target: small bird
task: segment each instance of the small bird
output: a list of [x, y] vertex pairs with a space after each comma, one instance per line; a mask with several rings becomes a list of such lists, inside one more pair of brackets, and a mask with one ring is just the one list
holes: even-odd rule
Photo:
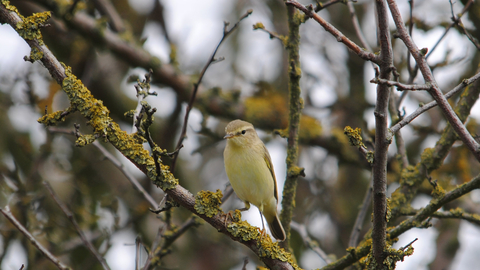
[[[286, 237], [285, 232], [277, 214], [277, 206], [278, 198], [276, 180], [273, 167], [270, 156], [264, 144], [258, 136], [252, 124], [241, 120], [234, 120], [225, 127], [227, 143], [224, 153], [224, 159], [226, 172], [232, 187], [236, 194], [245, 204], [245, 208], [240, 209], [240, 211], [248, 210], [251, 203], [258, 207], [261, 215], [263, 214], [268, 224], [273, 236], [280, 241], [284, 241]], [[263, 231], [265, 229], [262, 218]]]

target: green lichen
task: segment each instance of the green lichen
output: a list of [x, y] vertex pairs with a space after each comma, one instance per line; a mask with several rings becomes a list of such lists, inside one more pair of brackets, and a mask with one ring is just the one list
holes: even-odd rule
[[445, 191], [437, 182], [434, 186], [434, 188], [431, 194], [432, 194], [432, 197], [436, 199], [440, 198], [444, 196], [446, 192]]
[[26, 18], [22, 17], [22, 22], [18, 22], [16, 26], [16, 30], [20, 36], [26, 40], [38, 40], [40, 45], [43, 45], [42, 35], [40, 29], [44, 26], [46, 21], [51, 17], [51, 13], [48, 11], [40, 13], [34, 13], [30, 16]]
[[199, 191], [195, 197], [195, 205], [194, 207], [198, 214], [204, 215], [210, 218], [216, 215], [217, 213], [222, 211], [220, 207], [222, 202], [221, 200], [223, 196], [221, 190], [218, 189], [215, 193], [210, 191]]
[[421, 163], [430, 171], [434, 170], [438, 168], [442, 165], [442, 160], [440, 160], [434, 157], [435, 151], [435, 149], [433, 148], [427, 148], [422, 152], [421, 157]]
[[424, 180], [424, 177], [422, 177], [419, 171], [418, 165], [416, 166], [409, 165], [407, 168], [403, 169], [401, 174], [400, 183], [401, 185], [412, 186], [416, 185], [420, 183]]

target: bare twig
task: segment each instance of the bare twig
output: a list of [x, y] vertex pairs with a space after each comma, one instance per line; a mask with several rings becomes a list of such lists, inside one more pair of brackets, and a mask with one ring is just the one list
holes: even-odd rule
[[332, 263], [332, 261], [324, 251], [320, 248], [316, 242], [316, 241], [312, 240], [308, 234], [307, 230], [305, 225], [292, 221], [290, 225], [291, 225], [292, 230], [293, 229], [299, 233], [305, 245], [306, 246], [313, 250], [318, 256], [328, 264]]
[[371, 201], [373, 189], [371, 183], [366, 192], [360, 209], [357, 215], [349, 240], [349, 247], [354, 247], [357, 245], [361, 230], [362, 230], [363, 224], [364, 221], [372, 200]]
[[109, 0], [93, 0], [93, 4], [94, 3], [96, 8], [103, 14], [107, 16], [112, 29], [116, 32], [121, 32], [125, 31], [125, 27], [121, 17], [118, 13], [115, 8]]
[[467, 130], [465, 126], [455, 113], [437, 84], [431, 70], [426, 61], [423, 53], [418, 48], [409, 35], [406, 29], [398, 7], [394, 0], [387, 0], [393, 18], [398, 31], [399, 38], [403, 41], [414, 58], [421, 72], [426, 83], [432, 85], [432, 88], [428, 92], [437, 102], [445, 117], [462, 141], [478, 161], [480, 161], [480, 145]]
[[348, 1], [347, 4], [355, 31], [362, 45], [367, 51], [371, 52], [373, 51], [371, 47], [368, 43], [361, 29], [360, 24], [358, 20], [358, 18], [355, 12], [355, 10], [352, 2]]
[[369, 82], [376, 84], [384, 84], [388, 86], [395, 86], [399, 91], [408, 90], [412, 91], [423, 90], [430, 90], [431, 86], [427, 84], [420, 85], [418, 84], [411, 85], [409, 84], [404, 84], [397, 81], [391, 81], [383, 79], [378, 78], [374, 78]]
[[[400, 130], [401, 128], [405, 126], [411, 122], [417, 117], [426, 111], [438, 105], [436, 101], [432, 101], [420, 107], [411, 114], [404, 118], [399, 122], [390, 128], [390, 133], [394, 134]], [[461, 91], [467, 86], [473, 83], [480, 78], [480, 72], [468, 79], [464, 79], [461, 83], [447, 93], [445, 95], [446, 100]]]
[[338, 3], [342, 3], [344, 4], [349, 1], [347, 0], [331, 0], [325, 3], [322, 3], [317, 0], [317, 5], [315, 7], [315, 12], [318, 12], [330, 6]]
[[71, 268], [65, 265], [57, 258], [53, 255], [34, 238], [28, 231], [13, 215], [10, 210], [9, 206], [8, 205], [1, 209], [0, 207], [0, 212], [22, 233], [23, 233], [32, 244], [46, 257], [60, 269], [65, 270], [70, 270]]
[[404, 251], [406, 249], [412, 245], [412, 244], [418, 240], [418, 238], [416, 238], [409, 243], [403, 247], [400, 248], [400, 250]]
[[377, 64], [377, 58], [375, 54], [371, 52], [366, 51], [345, 36], [338, 30], [332, 25], [315, 13], [313, 11], [313, 7], [312, 5], [305, 7], [301, 4], [295, 1], [286, 1], [285, 4], [293, 6], [303, 12], [309, 17], [313, 19], [319, 23], [326, 31], [330, 33], [336, 38], [338, 42], [342, 42], [350, 49], [360, 57], [365, 60], [371, 61]]
[[248, 10], [246, 14], [244, 14], [234, 26], [229, 29], [228, 28], [229, 23], [227, 22], [224, 23], [224, 30], [223, 35], [220, 41], [210, 57], [208, 61], [202, 70], [197, 81], [194, 86], [186, 111], [182, 128], [181, 134], [176, 146], [176, 150], [177, 154], [175, 154], [173, 158], [171, 167], [171, 171], [174, 172], [175, 170], [176, 161], [178, 156], [178, 151], [181, 147], [183, 142], [186, 137], [186, 131], [188, 124], [189, 114], [193, 107], [193, 103], [195, 102], [197, 92], [203, 78], [209, 66], [214, 62], [218, 61], [215, 56], [220, 46], [226, 39], [237, 27], [241, 21], [247, 17], [254, 11]]
[[[478, 226], [480, 226], [480, 216], [477, 214], [466, 213], [461, 210], [459, 210], [453, 209], [449, 211], [445, 211], [439, 212], [441, 211], [434, 212], [431, 216], [431, 217], [441, 219], [460, 219], [465, 220], [469, 222]], [[417, 215], [419, 211], [413, 210], [409, 211], [406, 211], [401, 213], [402, 215], [411, 216]]]
[[72, 212], [68, 208], [58, 197], [48, 182], [44, 181], [43, 184], [49, 192], [52, 197], [57, 204], [73, 225], [83, 243], [96, 258], [100, 263], [105, 270], [111, 270], [106, 261], [93, 245], [87, 238], [81, 229], [76, 220]]
[[[453, 0], [449, 0], [451, 7], [452, 14], [452, 18], [451, 18], [453, 22], [467, 37], [474, 45], [477, 49], [478, 50], [480, 50], [480, 45], [477, 39], [472, 36], [466, 29], [461, 20], [461, 16], [455, 16], [453, 8], [454, 2], [451, 1]], [[469, 5], [474, 1], [472, 0], [466, 3]], [[464, 10], [466, 10], [465, 7]]]
[[[132, 184], [135, 189], [141, 193], [143, 197], [147, 200], [154, 209], [158, 208], [158, 204], [131, 173], [127, 171], [124, 165], [105, 148], [99, 142], [95, 141], [93, 144], [104, 156], [108, 160], [124, 174], [128, 181]], [[66, 129], [59, 128], [49, 127], [50, 132], [67, 134], [74, 135], [74, 131]]]

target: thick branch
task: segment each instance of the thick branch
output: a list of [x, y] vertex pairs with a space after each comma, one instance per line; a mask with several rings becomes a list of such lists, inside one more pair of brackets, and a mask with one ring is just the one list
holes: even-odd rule
[[[388, 152], [388, 147], [391, 142], [388, 138], [388, 109], [390, 90], [387, 85], [379, 84], [377, 87], [377, 97], [375, 109], [375, 153], [373, 171], [373, 219], [372, 242], [373, 253], [378, 269], [383, 269], [383, 263], [386, 257], [385, 249], [386, 239], [386, 227], [387, 223], [386, 214], [387, 209], [386, 198], [386, 189], [387, 183], [386, 179]], [[379, 79], [390, 80], [393, 67], [393, 54], [388, 22], [388, 14], [385, 1], [376, 1], [378, 35], [381, 49], [379, 57], [379, 64], [380, 70]]]
[[290, 238], [290, 223], [292, 219], [295, 202], [297, 182], [299, 175], [304, 171], [297, 166], [298, 154], [298, 140], [299, 126], [303, 102], [300, 96], [301, 92], [300, 85], [301, 72], [300, 65], [299, 47], [300, 43], [300, 35], [299, 30], [301, 22], [297, 15], [297, 10], [292, 7], [287, 7], [289, 31], [288, 40], [286, 47], [288, 52], [289, 70], [289, 116], [288, 135], [287, 156], [286, 160], [287, 170], [287, 175], [283, 191], [282, 210], [280, 217], [287, 236], [286, 240], [281, 245], [288, 250]]

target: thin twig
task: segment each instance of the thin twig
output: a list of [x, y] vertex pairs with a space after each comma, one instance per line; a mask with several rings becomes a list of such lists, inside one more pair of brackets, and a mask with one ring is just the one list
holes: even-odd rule
[[315, 7], [315, 12], [318, 12], [330, 6], [338, 3], [342, 3], [344, 4], [349, 1], [347, 0], [331, 0], [325, 3], [322, 3], [316, 0], [317, 4]]
[[[431, 217], [441, 219], [460, 219], [465, 220], [469, 222], [478, 226], [480, 226], [480, 216], [477, 214], [466, 213], [462, 211], [460, 211], [456, 212], [456, 209], [451, 209], [453, 210], [438, 212], [440, 211], [434, 212], [431, 216]], [[417, 215], [419, 211], [415, 210], [410, 210], [412, 211], [405, 211], [401, 213], [402, 215], [411, 216]]]
[[372, 185], [373, 179], [372, 179], [368, 188], [366, 192], [360, 209], [357, 215], [349, 240], [349, 247], [354, 247], [357, 245], [361, 230], [362, 230], [363, 224], [364, 221], [372, 200], [371, 199], [372, 197], [373, 187]]
[[8, 205], [3, 208], [4, 209], [0, 208], [0, 212], [22, 233], [23, 233], [32, 244], [46, 257], [60, 269], [64, 270], [68, 270], [72, 269], [70, 267], [65, 265], [57, 258], [53, 255], [35, 239], [32, 235], [13, 215], [10, 210], [9, 206]]
[[100, 12], [100, 13], [105, 15], [108, 17], [111, 28], [116, 32], [123, 32], [125, 31], [125, 27], [123, 21], [121, 17], [118, 13], [115, 8], [109, 0], [93, 0], [93, 2], [95, 6]]
[[347, 3], [352, 21], [356, 34], [360, 41], [363, 47], [366, 48], [367, 51], [371, 52], [373, 51], [371, 47], [368, 43], [364, 35], [359, 22], [358, 20], [358, 16], [357, 16], [352, 2], [348, 1]]
[[379, 78], [375, 78], [370, 81], [370, 82], [376, 84], [384, 84], [388, 86], [394, 86], [400, 91], [408, 90], [412, 91], [423, 90], [430, 90], [432, 86], [427, 84], [404, 84], [397, 81], [392, 81]]
[[313, 12], [313, 7], [314, 6], [310, 5], [306, 7], [299, 3], [295, 1], [286, 1], [285, 3], [288, 5], [293, 6], [303, 12], [309, 17], [313, 19], [319, 23], [326, 31], [330, 33], [336, 38], [338, 42], [342, 42], [343, 43], [356, 54], [360, 57], [365, 60], [370, 61], [377, 63], [377, 58], [375, 54], [371, 52], [366, 51], [345, 36], [338, 30], [332, 25], [326, 21], [317, 14]]
[[[127, 171], [124, 165], [105, 148], [99, 142], [95, 141], [93, 144], [104, 156], [108, 160], [116, 167], [120, 170], [137, 191], [139, 191], [142, 195], [150, 204], [154, 209], [158, 208], [158, 204], [131, 173]], [[74, 131], [66, 129], [50, 127], [49, 126], [48, 131], [55, 133], [61, 133], [70, 135], [74, 135]]]
[[426, 61], [424, 54], [416, 45], [411, 38], [406, 29], [400, 12], [397, 5], [396, 1], [392, 0], [387, 0], [393, 18], [397, 29], [399, 38], [402, 40], [416, 61], [426, 83], [432, 85], [432, 87], [428, 92], [437, 102], [447, 120], [468, 149], [479, 162], [480, 160], [480, 145], [473, 137], [466, 128], [466, 127], [458, 117], [444, 96], [436, 82], [432, 72]]
[[155, 251], [156, 251], [163, 236], [163, 234], [166, 228], [166, 226], [160, 226], [158, 230], [155, 238], [150, 249], [150, 252], [148, 252], [148, 256], [143, 268], [144, 270], [148, 270], [155, 255]]
[[177, 143], [176, 148], [177, 154], [173, 158], [171, 166], [171, 173], [175, 172], [175, 167], [178, 156], [178, 151], [181, 147], [183, 142], [186, 137], [186, 131], [188, 123], [190, 111], [191, 111], [193, 107], [193, 103], [195, 102], [197, 92], [203, 78], [209, 66], [214, 62], [218, 61], [215, 56], [220, 46], [226, 39], [238, 26], [241, 21], [247, 17], [254, 11], [248, 10], [246, 14], [243, 15], [233, 27], [228, 30], [229, 23], [227, 22], [224, 23], [224, 30], [223, 35], [220, 41], [213, 52], [205, 66], [203, 68], [197, 81], [194, 86], [186, 111], [180, 137]]
[[[394, 134], [400, 130], [401, 128], [405, 126], [411, 122], [417, 117], [426, 111], [438, 105], [436, 101], [432, 101], [420, 107], [411, 114], [404, 118], [399, 122], [390, 128], [390, 133]], [[471, 84], [480, 78], [480, 72], [468, 79], [464, 79], [461, 83], [447, 93], [445, 94], [445, 98], [448, 99], [459, 92], [463, 90], [467, 86]]]
[[[474, 45], [477, 49], [478, 50], [480, 50], [480, 45], [476, 39], [467, 31], [461, 20], [461, 16], [455, 16], [453, 8], [453, 6], [455, 2], [452, 2], [452, 0], [449, 0], [451, 8], [452, 14], [452, 18], [451, 18], [454, 23], [467, 37]], [[468, 3], [466, 4], [470, 4], [472, 3]]]
[[400, 250], [404, 251], [406, 249], [412, 245], [412, 244], [418, 240], [418, 238], [416, 238], [409, 243], [403, 247], [400, 248]]
[[411, 228], [416, 227], [418, 223], [423, 221], [430, 217], [439, 209], [446, 204], [466, 194], [475, 189], [480, 189], [480, 174], [479, 174], [467, 183], [461, 185], [439, 198], [433, 200], [425, 207], [416, 213], [416, 215], [402, 222], [394, 228], [389, 231], [390, 236], [392, 239], [397, 237]]
[[305, 245], [314, 251], [321, 259], [325, 261], [326, 265], [332, 263], [332, 261], [324, 251], [320, 248], [316, 242], [316, 241], [312, 240], [309, 236], [305, 225], [292, 221], [290, 225], [291, 225], [292, 230], [293, 229], [299, 233]]
[[83, 243], [96, 258], [100, 263], [105, 270], [111, 270], [106, 261], [93, 245], [87, 238], [81, 229], [76, 220], [73, 214], [63, 202], [59, 199], [57, 195], [48, 182], [44, 181], [43, 180], [43, 184], [49, 192], [52, 197], [57, 204], [61, 209], [62, 211], [67, 217], [75, 228], [77, 232]]

